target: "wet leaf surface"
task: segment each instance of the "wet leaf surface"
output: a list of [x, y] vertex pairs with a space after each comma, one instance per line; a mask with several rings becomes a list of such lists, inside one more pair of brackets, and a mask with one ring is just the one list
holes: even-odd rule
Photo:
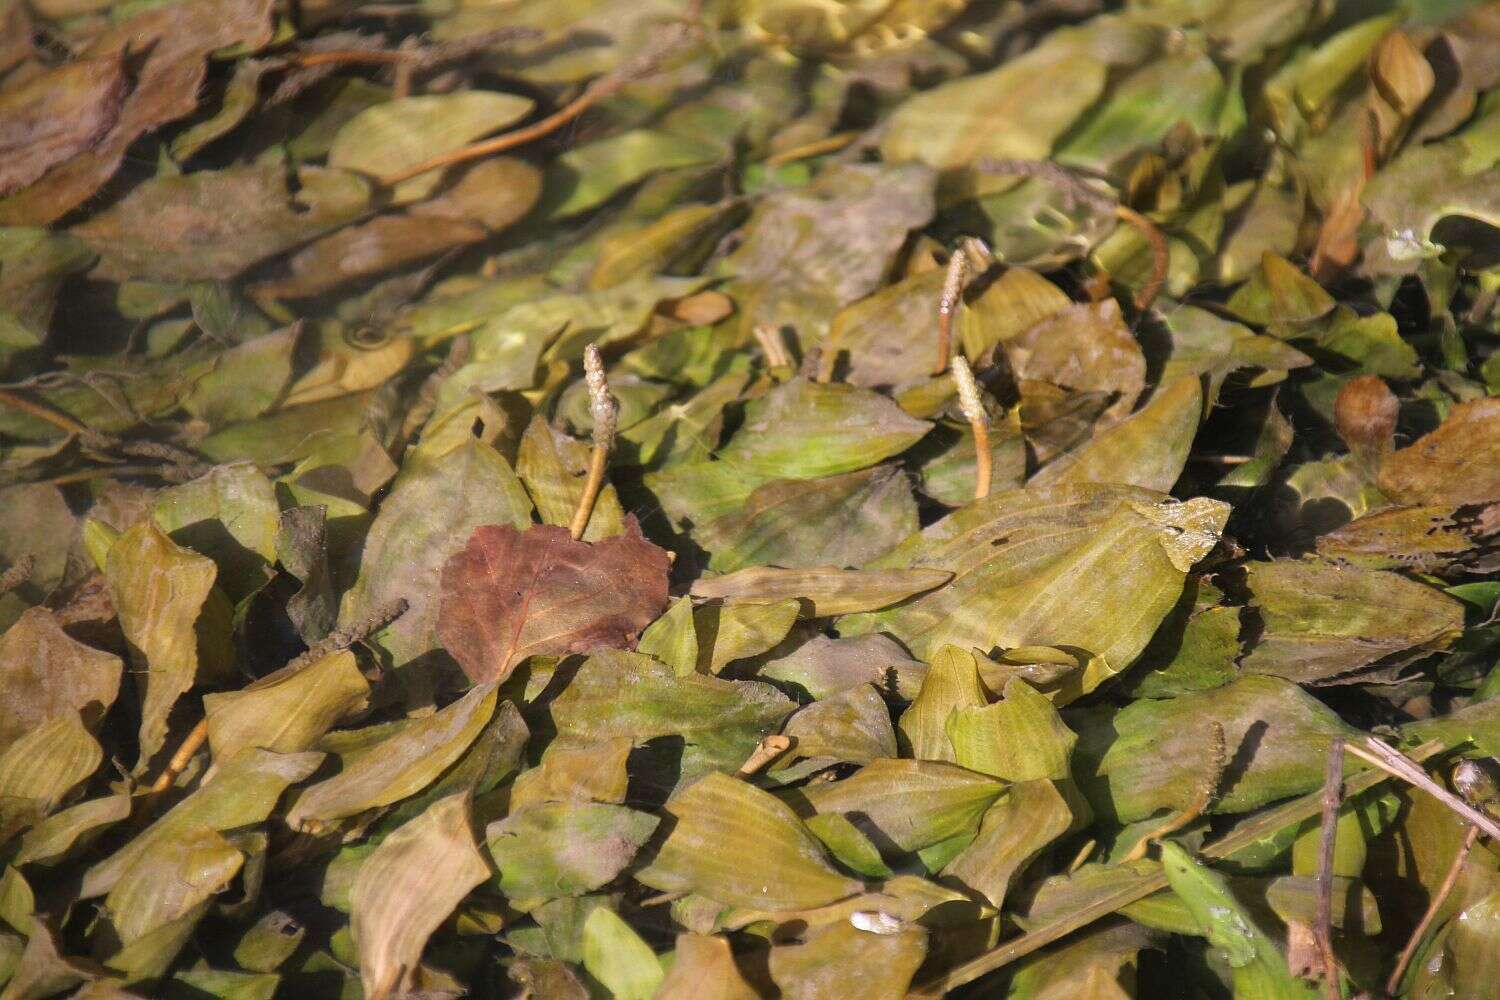
[[[1379, 4], [720, 0], [553, 0], [479, 5], [37, 0], [0, 9], [0, 1000], [295, 997], [986, 998], [1484, 997], [1495, 979], [1500, 863], [1486, 835], [1471, 844], [1447, 788], [1488, 810], [1500, 728], [1500, 6], [1484, 0]], [[1371, 737], [1408, 754], [1433, 783], [1413, 789], [1365, 762]], [[1321, 830], [1330, 753], [1347, 748], [1331, 844]], [[1320, 982], [1323, 890], [1337, 984]]]

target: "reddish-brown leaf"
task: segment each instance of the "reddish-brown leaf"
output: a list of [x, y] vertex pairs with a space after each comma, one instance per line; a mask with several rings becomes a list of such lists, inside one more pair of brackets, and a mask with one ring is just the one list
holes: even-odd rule
[[197, 2], [153, 6], [128, 20], [101, 31], [80, 54], [81, 59], [125, 59], [128, 66], [134, 61], [132, 87], [107, 129], [81, 151], [50, 169], [44, 176], [0, 202], [0, 226], [39, 226], [55, 221], [88, 199], [116, 172], [130, 145], [143, 135], [196, 111], [210, 53], [235, 45], [258, 48], [273, 39], [272, 0], [201, 0]]
[[53, 69], [24, 84], [0, 94], [0, 193], [7, 193], [40, 178], [49, 168], [87, 149], [113, 127], [128, 87], [126, 70], [118, 53], [104, 58], [76, 60]]
[[476, 530], [465, 547], [449, 559], [443, 568], [438, 633], [441, 641], [473, 681], [481, 683], [504, 679], [524, 657], [536, 654], [584, 653], [607, 648], [631, 648], [639, 631], [662, 613], [668, 601], [667, 584], [670, 564], [667, 552], [644, 539], [634, 518], [626, 518], [626, 533], [594, 543], [573, 540], [565, 528], [537, 524], [523, 532], [509, 526], [487, 525]]

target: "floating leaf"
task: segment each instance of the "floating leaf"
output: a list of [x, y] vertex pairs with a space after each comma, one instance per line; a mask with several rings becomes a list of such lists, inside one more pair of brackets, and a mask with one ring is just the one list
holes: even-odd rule
[[627, 736], [636, 741], [671, 736], [682, 740], [681, 781], [690, 781], [710, 769], [736, 769], [766, 736], [777, 732], [795, 704], [767, 683], [724, 680], [699, 674], [678, 677], [673, 669], [639, 654], [605, 652], [588, 657], [550, 707], [552, 720], [561, 736], [597, 740]]
[[351, 894], [351, 929], [359, 948], [361, 981], [367, 998], [395, 997], [406, 991], [428, 939], [464, 896], [487, 877], [489, 870], [473, 840], [467, 796], [454, 795], [440, 800], [392, 834], [362, 863]]
[[691, 594], [701, 598], [732, 599], [741, 603], [770, 604], [789, 599], [805, 600], [813, 618], [879, 609], [946, 583], [952, 577], [947, 571], [918, 569], [900, 570], [840, 570], [830, 566], [806, 569], [750, 568], [716, 577], [701, 578], [692, 584]]
[[1074, 816], [1065, 798], [1052, 781], [1032, 780], [1011, 785], [1004, 797], [985, 813], [979, 832], [971, 843], [943, 868], [942, 874], [983, 895], [998, 909], [1004, 902], [1012, 880], [1050, 843], [1067, 832], [1073, 822]]
[[694, 632], [699, 636], [698, 666], [701, 672], [718, 674], [731, 662], [769, 652], [786, 638], [799, 614], [801, 604], [791, 599], [770, 604], [748, 603], [708, 604], [693, 609]]
[[857, 928], [851, 921], [831, 923], [808, 934], [801, 942], [773, 947], [769, 960], [771, 975], [784, 996], [804, 1000], [831, 1000], [854, 988], [864, 997], [897, 1000], [905, 995], [918, 968], [927, 954], [925, 929], [898, 925], [894, 932], [876, 933]]
[[583, 925], [583, 964], [609, 991], [611, 996], [624, 1000], [651, 1000], [663, 980], [661, 965], [649, 947], [617, 914], [604, 906], [592, 910]]
[[1013, 678], [1005, 685], [1003, 701], [981, 707], [959, 707], [948, 717], [947, 730], [957, 763], [967, 768], [1011, 782], [1021, 782], [1045, 779], [1061, 780], [1070, 777], [1069, 757], [1077, 737], [1064, 723], [1048, 699], [1022, 680]]
[[657, 854], [636, 876], [645, 884], [667, 891], [693, 891], [726, 904], [771, 909], [791, 909], [823, 905], [861, 890], [860, 882], [837, 874], [824, 858], [816, 840], [807, 832], [791, 809], [767, 793], [724, 774], [709, 774], [673, 797], [664, 809], [676, 821]]
[[473, 530], [483, 524], [509, 524], [521, 529], [530, 523], [531, 504], [509, 464], [494, 449], [472, 438], [441, 454], [419, 452], [406, 465], [383, 502], [364, 542], [358, 579], [344, 598], [340, 619], [345, 624], [357, 622], [375, 608], [397, 598], [409, 601], [409, 609], [380, 638], [398, 667], [437, 649], [438, 597], [441, 569], [449, 557], [463, 547]]
[[627, 534], [593, 543], [574, 541], [560, 526], [540, 525], [523, 532], [507, 526], [481, 526], [443, 567], [438, 632], [443, 644], [476, 683], [503, 680], [525, 657], [545, 653], [589, 652], [632, 645], [637, 633], [666, 608], [669, 561], [666, 552], [646, 541], [632, 521], [626, 522]]
[[1496, 448], [1500, 448], [1500, 401], [1490, 398], [1459, 404], [1437, 429], [1389, 455], [1379, 469], [1380, 489], [1399, 502], [1432, 504], [1481, 502], [1500, 499], [1500, 482], [1494, 478]]
[[[1044, 492], [1016, 491], [982, 500], [936, 524], [879, 560], [878, 567], [926, 566], [955, 572], [952, 583], [895, 609], [859, 618], [857, 630], [885, 630], [919, 653], [949, 644], [965, 647], [1052, 645], [1077, 647], [1097, 658], [1079, 682], [1085, 692], [1127, 667], [1143, 649], [1180, 594], [1187, 570], [1214, 546], [1228, 512], [1226, 505], [1204, 498], [1184, 502], [1128, 499], [1118, 488], [1075, 487]], [[1137, 613], [1122, 620], [1113, 610], [1128, 601]], [[1054, 609], [1065, 605], [1071, 610], [1064, 618]]]
[[353, 653], [336, 652], [289, 673], [280, 670], [239, 691], [205, 695], [204, 704], [209, 742], [216, 758], [228, 758], [244, 747], [256, 747], [286, 753], [311, 749], [324, 733], [364, 703], [370, 687], [358, 670]]
[[1463, 611], [1459, 603], [1432, 588], [1392, 573], [1304, 561], [1249, 563], [1247, 574], [1252, 610], [1259, 624], [1241, 664], [1246, 671], [1274, 674], [1305, 683], [1332, 679], [1410, 650], [1409, 657], [1446, 645], [1462, 631]]
[[489, 826], [485, 835], [491, 857], [499, 871], [498, 886], [518, 907], [562, 896], [577, 896], [597, 889], [614, 879], [630, 862], [658, 825], [655, 817], [620, 806], [601, 803], [563, 802], [536, 805], [513, 813]]
[[684, 933], [677, 936], [671, 965], [654, 996], [659, 1000], [755, 1000], [759, 995], [744, 979], [737, 968], [728, 942], [723, 937]]
[[1173, 890], [1188, 907], [1213, 946], [1220, 949], [1230, 968], [1236, 990], [1270, 996], [1310, 999], [1319, 995], [1317, 987], [1293, 977], [1275, 944], [1237, 902], [1222, 878], [1195, 861], [1178, 845], [1168, 842], [1163, 844], [1163, 867]]
[[117, 698], [123, 665], [116, 655], [81, 644], [67, 635], [53, 613], [41, 608], [28, 609], [0, 638], [0, 731], [0, 745], [8, 745], [53, 717], [81, 712], [90, 725], [96, 724]]
[[195, 627], [218, 573], [213, 561], [174, 544], [152, 521], [143, 520], [124, 532], [110, 549], [106, 571], [115, 605], [143, 688], [139, 765], [147, 764], [166, 739], [167, 717], [179, 697], [195, 685], [202, 659]]
[[883, 759], [871, 761], [851, 777], [825, 785], [813, 785], [795, 796], [817, 815], [841, 814], [882, 842], [904, 852], [913, 852], [975, 831], [982, 816], [1003, 792], [1003, 783], [957, 766], [933, 761]]
[[398, 723], [395, 727], [376, 727], [365, 739], [347, 737], [345, 748], [335, 749], [343, 766], [337, 774], [302, 791], [286, 814], [286, 822], [294, 828], [323, 823], [402, 800], [422, 790], [463, 754], [495, 712], [496, 694], [493, 686], [480, 686], [434, 714]]

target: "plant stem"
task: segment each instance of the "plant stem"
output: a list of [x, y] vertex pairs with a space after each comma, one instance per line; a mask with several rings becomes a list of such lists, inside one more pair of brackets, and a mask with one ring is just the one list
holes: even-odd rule
[[1323, 790], [1317, 883], [1317, 905], [1313, 931], [1323, 966], [1324, 990], [1328, 1000], [1340, 1000], [1341, 995], [1339, 967], [1332, 946], [1332, 910], [1333, 870], [1339, 808], [1342, 800], [1342, 777], [1344, 754], [1344, 741], [1336, 737], [1332, 743], [1327, 763]]
[[1480, 829], [1470, 824], [1443, 881], [1407, 942], [1386, 984], [1386, 993], [1394, 996], [1406, 970], [1444, 903], [1454, 888], [1462, 872], [1465, 862], [1479, 835]]

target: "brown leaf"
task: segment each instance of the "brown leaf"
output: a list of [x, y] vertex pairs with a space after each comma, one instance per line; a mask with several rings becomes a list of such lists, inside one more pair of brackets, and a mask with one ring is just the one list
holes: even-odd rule
[[1458, 404], [1439, 427], [1389, 456], [1381, 466], [1379, 480], [1380, 489], [1397, 502], [1411, 504], [1454, 504], [1477, 503], [1500, 499], [1500, 398], [1491, 397]]
[[1112, 403], [1100, 418], [1104, 426], [1120, 421], [1131, 412], [1145, 385], [1146, 361], [1141, 348], [1123, 321], [1118, 304], [1112, 299], [1100, 303], [1075, 305], [1043, 319], [1003, 345], [1017, 378], [1043, 381], [1078, 391], [1101, 391], [1116, 394]]
[[66, 634], [51, 611], [34, 607], [24, 613], [0, 640], [0, 745], [8, 744], [43, 722], [73, 709], [84, 713], [89, 723], [96, 723], [117, 696], [123, 665], [116, 655], [84, 645]]
[[637, 633], [666, 609], [669, 560], [666, 551], [645, 540], [632, 517], [625, 533], [593, 544], [572, 540], [565, 528], [536, 524], [523, 533], [509, 526], [487, 525], [476, 529], [465, 548], [451, 557], [443, 568], [438, 629], [440, 640], [474, 682], [503, 680], [522, 659], [533, 654], [581, 653], [610, 648], [630, 648]]
[[272, 39], [271, 0], [205, 0], [154, 7], [102, 33], [81, 54], [81, 58], [142, 57], [130, 96], [126, 97], [112, 128], [91, 147], [51, 170], [40, 180], [0, 203], [0, 225], [41, 225], [57, 220], [85, 201], [115, 173], [131, 144], [139, 137], [195, 111], [206, 74], [205, 60], [211, 52], [235, 45], [259, 47]]
[[7, 193], [34, 181], [52, 167], [89, 148], [114, 125], [128, 87], [122, 61], [116, 56], [96, 59], [81, 59], [60, 66], [0, 95], [0, 193]]

